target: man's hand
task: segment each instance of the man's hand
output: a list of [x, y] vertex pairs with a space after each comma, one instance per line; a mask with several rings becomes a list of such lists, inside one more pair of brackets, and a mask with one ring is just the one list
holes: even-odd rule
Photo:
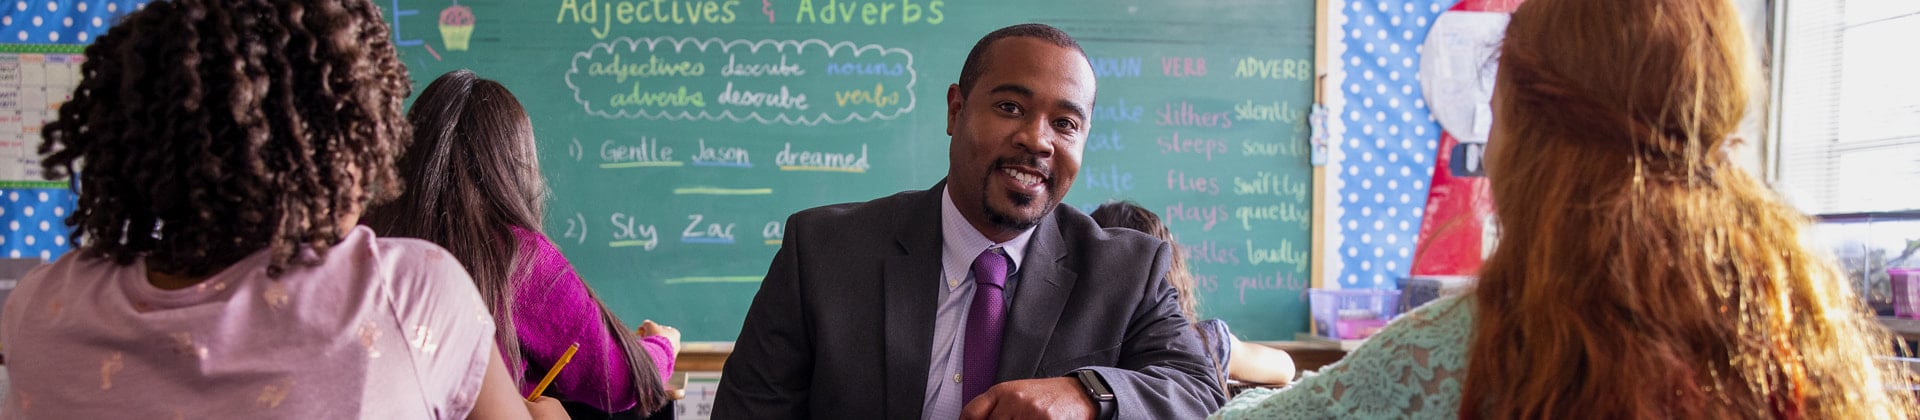
[[1010, 381], [995, 385], [965, 405], [961, 414], [961, 419], [1029, 419], [1034, 418], [1082, 420], [1095, 418], [1098, 409], [1087, 395], [1077, 379], [1069, 377], [1048, 378]]

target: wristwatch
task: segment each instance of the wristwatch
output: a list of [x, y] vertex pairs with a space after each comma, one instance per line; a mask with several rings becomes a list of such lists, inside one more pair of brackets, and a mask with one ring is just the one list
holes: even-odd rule
[[1098, 412], [1095, 418], [1099, 420], [1107, 420], [1115, 418], [1117, 402], [1114, 393], [1101, 376], [1095, 371], [1088, 369], [1082, 369], [1071, 372], [1071, 376], [1075, 377], [1080, 383], [1090, 399], [1097, 407]]

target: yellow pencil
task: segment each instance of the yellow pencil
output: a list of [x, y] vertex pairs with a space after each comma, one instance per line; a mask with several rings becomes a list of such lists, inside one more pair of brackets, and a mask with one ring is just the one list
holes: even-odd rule
[[527, 398], [527, 402], [534, 402], [544, 391], [557, 376], [558, 373], [569, 363], [571, 358], [578, 349], [578, 344], [574, 343], [568, 348], [540, 382]]

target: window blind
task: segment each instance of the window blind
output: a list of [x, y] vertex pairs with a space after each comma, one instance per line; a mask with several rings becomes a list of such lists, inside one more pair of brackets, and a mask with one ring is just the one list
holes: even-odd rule
[[1780, 88], [1775, 131], [1778, 151], [1776, 186], [1800, 210], [1814, 214], [1881, 212], [1920, 209], [1920, 70], [1920, 10], [1920, 2], [1909, 0], [1838, 0], [1821, 2], [1781, 2]]

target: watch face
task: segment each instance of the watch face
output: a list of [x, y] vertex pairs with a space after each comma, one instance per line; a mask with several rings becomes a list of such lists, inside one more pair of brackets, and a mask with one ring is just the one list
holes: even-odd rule
[[1110, 400], [1114, 399], [1114, 395], [1103, 380], [1094, 372], [1088, 370], [1084, 370], [1077, 373], [1078, 378], [1094, 398], [1102, 400]]

